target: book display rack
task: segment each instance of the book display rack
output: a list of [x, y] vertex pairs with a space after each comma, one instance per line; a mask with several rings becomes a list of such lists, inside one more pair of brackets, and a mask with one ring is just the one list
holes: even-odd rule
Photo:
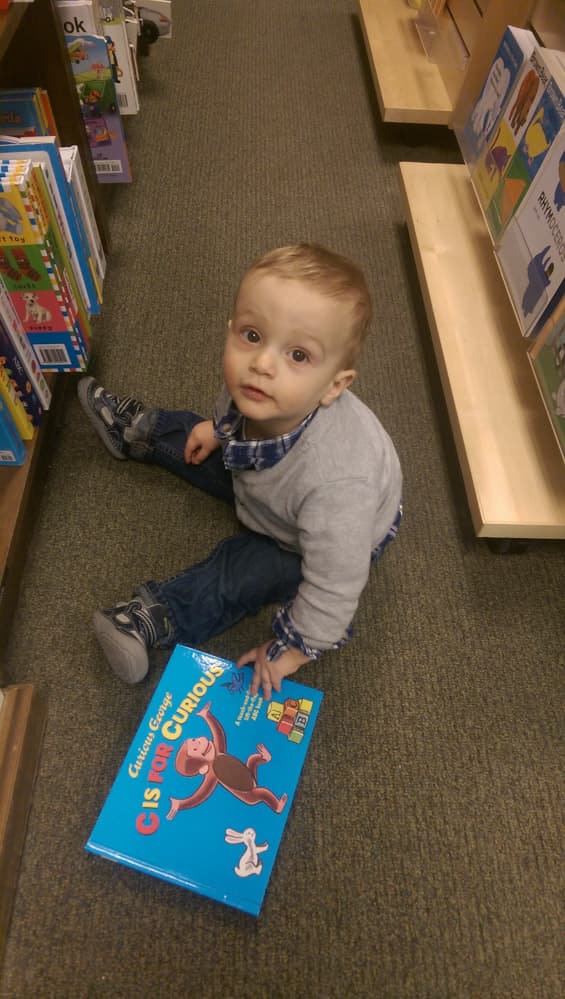
[[[565, 539], [565, 469], [524, 346], [518, 323], [494, 257], [488, 231], [465, 165], [400, 163], [400, 178], [408, 227], [476, 536], [487, 539], [494, 551], [514, 550], [532, 539]], [[565, 50], [565, 24], [556, 14], [562, 0], [546, 0], [542, 3], [494, 0], [477, 5], [485, 12], [466, 28], [475, 44], [463, 70], [457, 57], [441, 65], [430, 62], [413, 23], [419, 14], [403, 0], [359, 0], [360, 13], [383, 121], [459, 125], [466, 120], [478, 96], [506, 24], [534, 27], [542, 44]]]

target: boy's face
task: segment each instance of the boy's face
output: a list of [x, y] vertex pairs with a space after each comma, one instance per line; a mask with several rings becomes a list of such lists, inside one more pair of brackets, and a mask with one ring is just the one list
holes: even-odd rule
[[254, 273], [243, 279], [232, 319], [229, 323], [224, 353], [224, 378], [231, 397], [248, 422], [248, 434], [253, 437], [270, 438], [294, 429], [319, 404], [330, 405], [353, 380], [356, 372], [343, 367], [346, 335], [350, 321], [349, 307], [322, 294], [303, 282], [266, 273]]

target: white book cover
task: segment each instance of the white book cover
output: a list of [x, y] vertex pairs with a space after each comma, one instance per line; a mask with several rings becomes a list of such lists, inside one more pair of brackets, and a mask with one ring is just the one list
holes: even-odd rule
[[565, 125], [551, 145], [540, 168], [519, 208], [504, 233], [497, 250], [497, 257], [523, 333], [527, 336], [533, 333], [537, 322], [560, 288], [565, 278]]
[[72, 185], [81, 214], [83, 225], [91, 256], [91, 263], [94, 269], [96, 282], [101, 291], [106, 271], [106, 259], [99, 232], [90, 195], [77, 146], [61, 147], [61, 156], [69, 183]]

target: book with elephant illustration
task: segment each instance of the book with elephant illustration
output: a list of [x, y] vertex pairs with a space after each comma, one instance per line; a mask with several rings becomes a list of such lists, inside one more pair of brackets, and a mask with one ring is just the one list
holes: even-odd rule
[[233, 662], [178, 644], [170, 658], [86, 844], [87, 850], [257, 916], [260, 911], [324, 694], [287, 678], [269, 701], [250, 693], [251, 667], [237, 668]]

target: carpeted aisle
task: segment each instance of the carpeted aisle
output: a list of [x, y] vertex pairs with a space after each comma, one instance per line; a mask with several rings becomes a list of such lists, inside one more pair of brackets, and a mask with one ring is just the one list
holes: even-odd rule
[[[379, 117], [354, 0], [174, 0], [174, 40], [159, 42], [142, 62], [141, 115], [127, 127], [135, 183], [107, 192], [114, 245], [90, 371], [112, 389], [171, 407], [186, 405], [208, 414], [219, 385], [223, 333], [238, 278], [255, 255], [277, 244], [312, 238], [356, 259], [367, 273], [377, 306], [373, 335], [362, 362], [355, 390], [379, 415], [397, 444], [405, 474], [405, 521], [398, 539], [371, 577], [357, 616], [355, 642], [300, 672], [301, 679], [326, 691], [323, 708], [259, 921], [83, 851], [84, 844], [165, 662], [164, 652], [147, 681], [128, 689], [109, 674], [89, 624], [94, 608], [128, 596], [134, 583], [164, 576], [199, 558], [236, 525], [230, 510], [155, 469], [113, 460], [102, 448], [70, 391], [31, 545], [5, 666], [16, 682], [35, 682], [48, 698], [49, 718], [0, 986], [2, 999], [176, 999], [376, 997], [394, 999], [557, 999], [563, 986], [559, 976], [560, 862], [563, 822], [560, 669], [563, 665], [563, 547], [546, 542], [519, 556], [495, 556], [473, 536], [404, 221], [398, 182], [398, 160], [460, 160], [447, 129], [384, 126]], [[233, 658], [268, 633], [268, 610], [208, 644], [212, 651]]]

